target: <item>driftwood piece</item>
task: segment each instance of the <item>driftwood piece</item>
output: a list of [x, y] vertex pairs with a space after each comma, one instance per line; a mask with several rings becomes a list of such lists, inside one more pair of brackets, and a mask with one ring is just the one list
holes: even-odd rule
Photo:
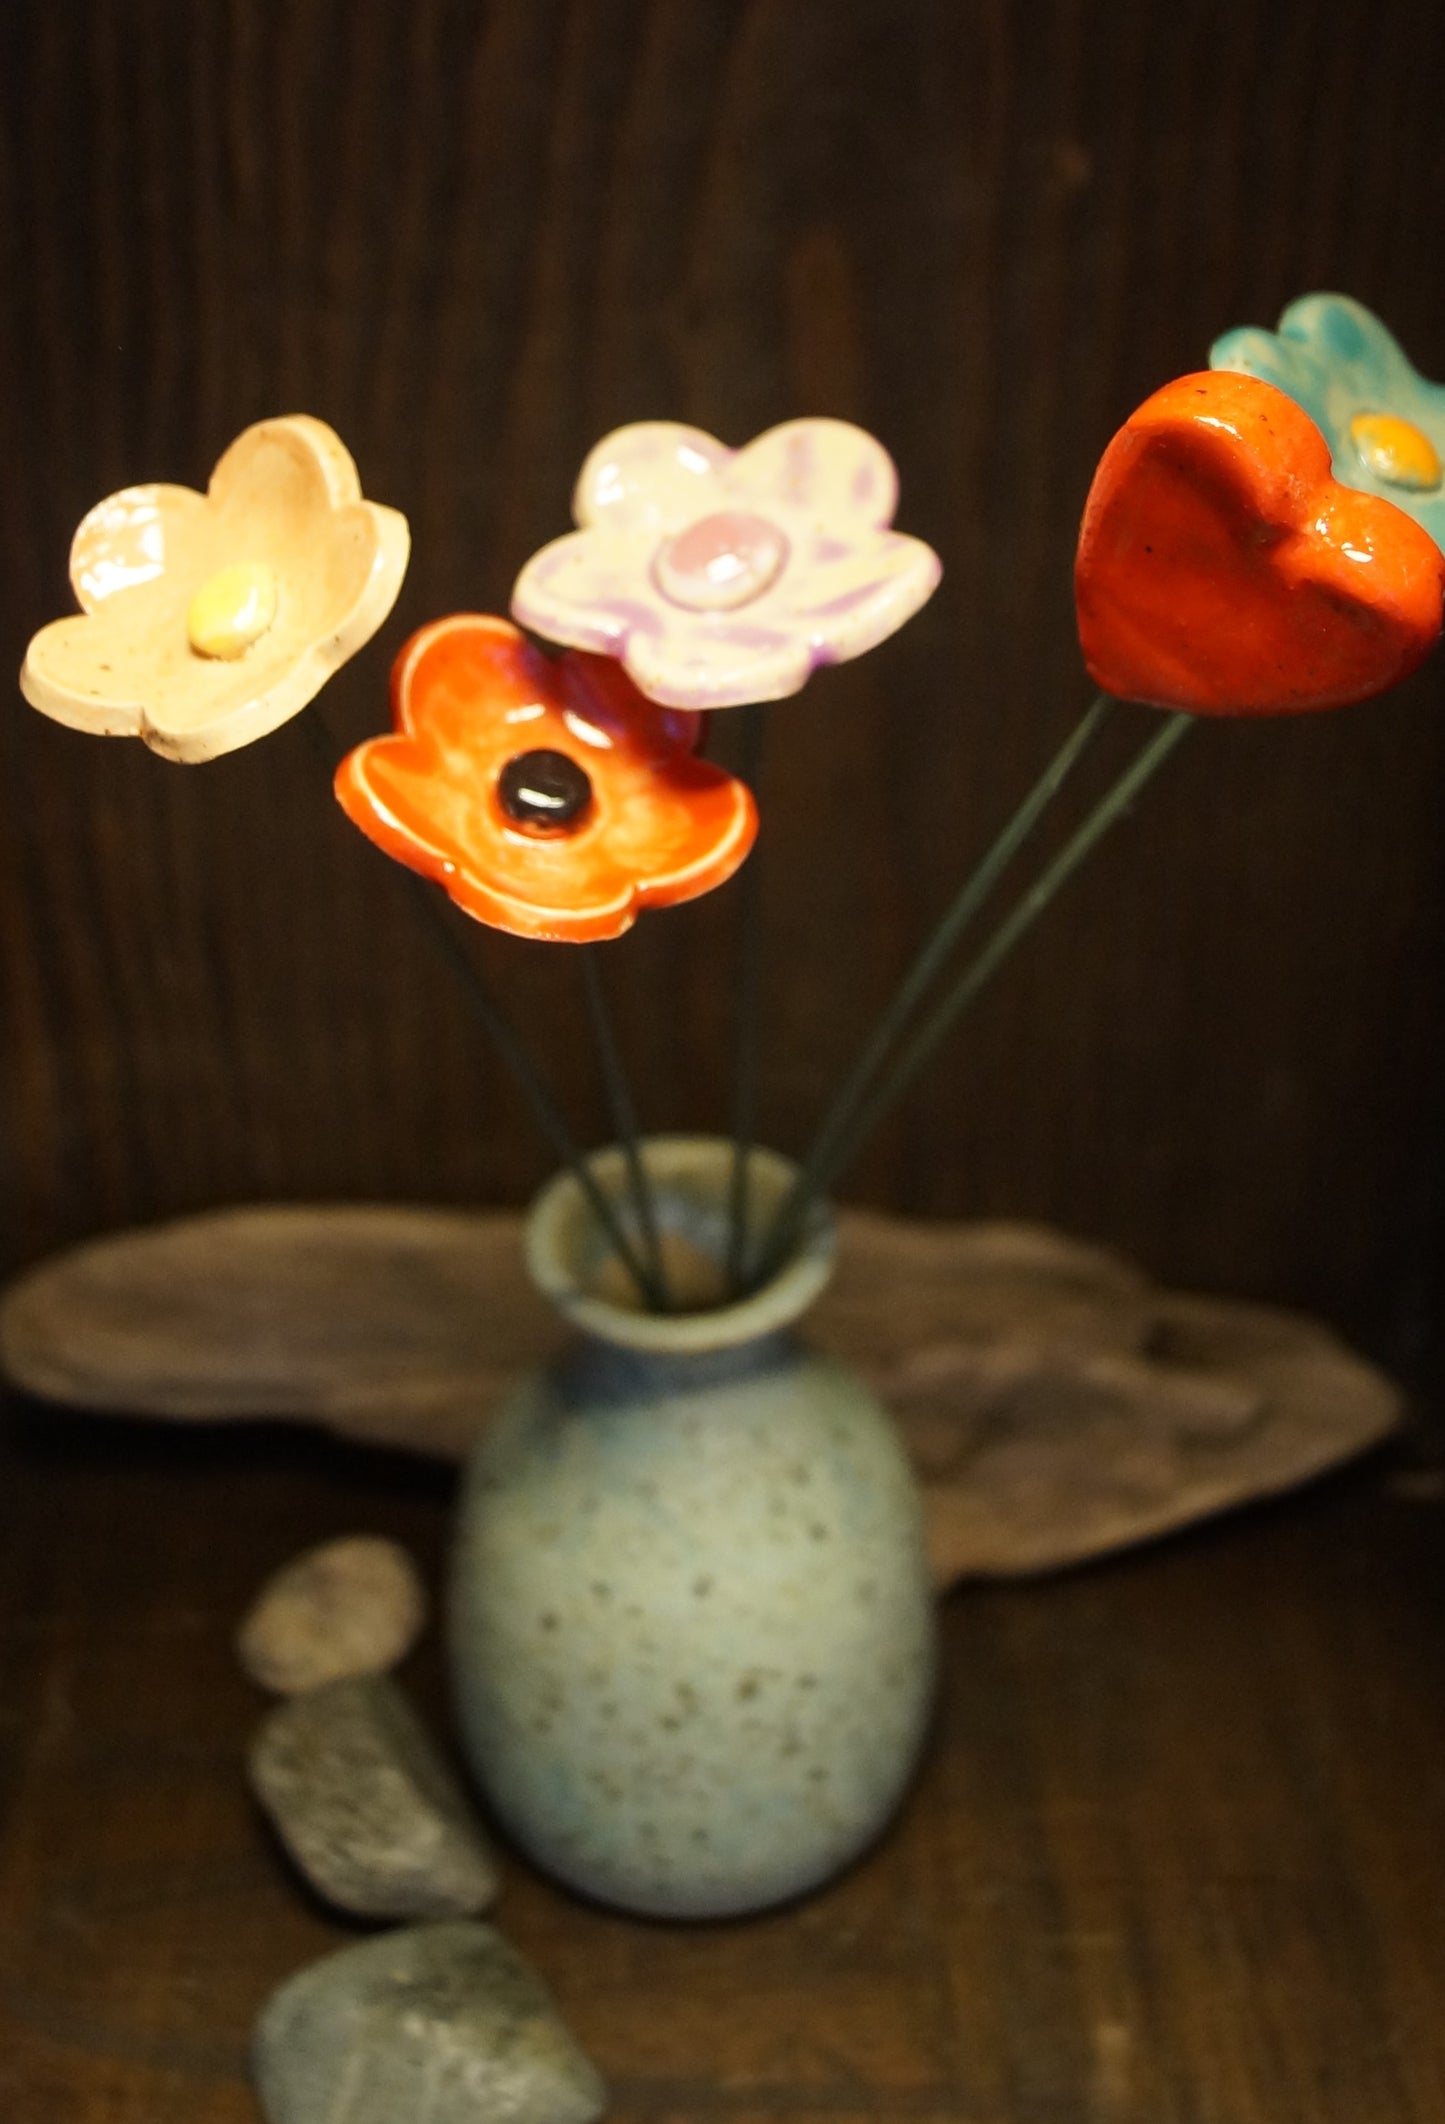
[[558, 1342], [558, 1322], [525, 1277], [516, 1216], [370, 1207], [297, 1207], [222, 1210], [94, 1241], [42, 1264], [14, 1284], [0, 1307], [0, 1360], [12, 1382], [42, 1397], [104, 1412], [208, 1420], [259, 1418], [315, 1421], [354, 1436], [450, 1457], [463, 1454], [503, 1385]]
[[[1381, 1439], [1400, 1416], [1398, 1390], [1315, 1322], [1274, 1309], [1160, 1291], [1127, 1261], [1044, 1228], [1002, 1223], [924, 1224], [863, 1212], [842, 1213], [838, 1275], [810, 1318], [813, 1337], [858, 1367], [895, 1412], [924, 1486], [931, 1550], [940, 1581], [1043, 1572], [1117, 1549], [1305, 1480]], [[0, 1358], [11, 1383], [35, 1395], [96, 1411], [207, 1421], [264, 1417], [317, 1422], [353, 1437], [449, 1458], [463, 1454], [505, 1384], [559, 1341], [559, 1326], [525, 1278], [516, 1216], [407, 1209], [281, 1207], [219, 1212], [91, 1243], [34, 1269], [12, 1286], [0, 1307]]]

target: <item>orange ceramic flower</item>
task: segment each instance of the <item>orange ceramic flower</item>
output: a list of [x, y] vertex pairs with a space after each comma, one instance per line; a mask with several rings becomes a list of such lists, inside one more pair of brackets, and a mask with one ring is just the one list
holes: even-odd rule
[[1118, 432], [1100, 464], [1084, 510], [1074, 579], [1081, 646], [1095, 683], [1121, 697], [1203, 714], [1276, 714], [1334, 707], [1365, 699], [1400, 681], [1421, 662], [1441, 632], [1445, 558], [1424, 530], [1392, 503], [1334, 481], [1328, 444], [1308, 416], [1283, 391], [1248, 375], [1208, 371], [1179, 379], [1152, 396]]
[[393, 670], [392, 697], [397, 734], [366, 741], [344, 760], [335, 779], [338, 798], [351, 820], [389, 855], [441, 883], [459, 906], [482, 922], [525, 937], [574, 942], [614, 938], [630, 927], [641, 907], [677, 904], [723, 883], [743, 862], [756, 835], [756, 809], [747, 786], [693, 754], [702, 718], [647, 701], [613, 658], [575, 652], [551, 660], [501, 618], [459, 615], [425, 626], [403, 649]]

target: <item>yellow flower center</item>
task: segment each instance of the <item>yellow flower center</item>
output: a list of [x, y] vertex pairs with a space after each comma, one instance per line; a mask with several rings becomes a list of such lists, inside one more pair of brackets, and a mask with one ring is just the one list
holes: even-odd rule
[[1442, 482], [1442, 463], [1433, 445], [1419, 427], [1393, 414], [1361, 412], [1350, 421], [1349, 436], [1365, 469], [1376, 478], [1389, 484], [1417, 491], [1436, 489]]
[[194, 594], [187, 613], [187, 632], [192, 649], [208, 658], [236, 660], [269, 630], [277, 611], [277, 585], [274, 573], [264, 564], [252, 562], [229, 565], [214, 573]]

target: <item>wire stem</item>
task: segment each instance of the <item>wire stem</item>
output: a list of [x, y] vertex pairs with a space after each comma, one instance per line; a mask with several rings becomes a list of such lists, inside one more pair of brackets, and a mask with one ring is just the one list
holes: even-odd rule
[[755, 1280], [763, 1282], [777, 1269], [792, 1244], [813, 1197], [826, 1191], [933, 1055], [935, 1049], [1114, 822], [1121, 816], [1194, 722], [1192, 715], [1176, 713], [1139, 753], [997, 929], [991, 939], [935, 1005], [814, 1174], [806, 1194], [785, 1205], [768, 1238]]
[[[749, 1232], [750, 1156], [755, 1132], [760, 1006], [761, 934], [760, 910], [762, 879], [759, 848], [755, 845], [742, 873], [734, 1037], [732, 1160], [729, 1189], [726, 1282], [729, 1293], [735, 1296], [741, 1288]], [[740, 752], [736, 772], [756, 795], [761, 774], [765, 725], [762, 705], [754, 703], [743, 708]]]
[[[577, 1145], [557, 1100], [519, 1035], [491, 995], [490, 988], [454, 934], [430, 883], [418, 874], [397, 865], [420, 911], [427, 934], [438, 951], [460, 977], [471, 1013], [485, 1029], [522, 1092], [538, 1126], [576, 1182], [646, 1304], [661, 1310], [661, 1297]], [[314, 706], [298, 718], [314, 751], [324, 755], [332, 776], [344, 753]]]
[[766, 1239], [762, 1253], [772, 1261], [784, 1227], [796, 1235], [807, 1203], [819, 1192], [835, 1146], [848, 1135], [855, 1116], [912, 1015], [943, 968], [956, 944], [985, 904], [1003, 874], [1101, 726], [1114, 703], [1109, 695], [1099, 694], [964, 883], [916, 957], [857, 1056], [814, 1133], [798, 1173]]
[[611, 1020], [602, 979], [599, 945], [584, 943], [579, 952], [589, 1017], [612, 1125], [624, 1154], [632, 1200], [650, 1276], [660, 1295], [663, 1311], [671, 1307], [653, 1196], [641, 1154], [636, 1109]]

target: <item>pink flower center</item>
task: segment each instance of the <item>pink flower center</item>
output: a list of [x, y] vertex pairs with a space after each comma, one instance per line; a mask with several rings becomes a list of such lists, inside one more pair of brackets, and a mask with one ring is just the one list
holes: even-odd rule
[[789, 543], [784, 533], [768, 520], [745, 512], [723, 511], [704, 517], [662, 543], [652, 567], [657, 588], [673, 603], [694, 611], [734, 609], [758, 597], [775, 582], [789, 555]]

